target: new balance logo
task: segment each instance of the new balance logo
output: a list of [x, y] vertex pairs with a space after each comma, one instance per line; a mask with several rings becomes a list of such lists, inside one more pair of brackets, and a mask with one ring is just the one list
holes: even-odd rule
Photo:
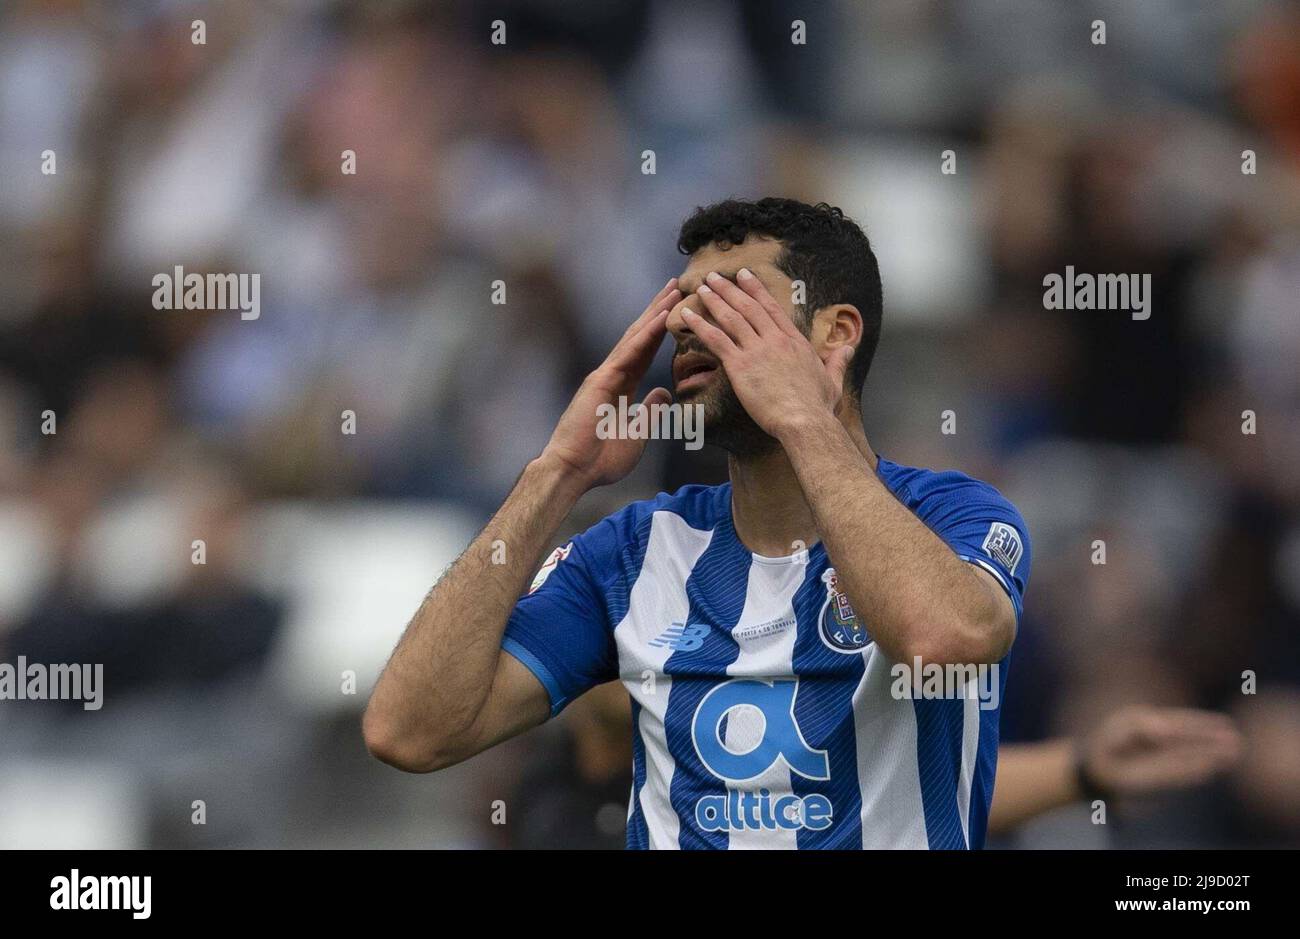
[[706, 626], [699, 624], [687, 625], [683, 623], [673, 623], [659, 636], [649, 642], [651, 647], [667, 647], [674, 651], [694, 651], [702, 646], [708, 631]]

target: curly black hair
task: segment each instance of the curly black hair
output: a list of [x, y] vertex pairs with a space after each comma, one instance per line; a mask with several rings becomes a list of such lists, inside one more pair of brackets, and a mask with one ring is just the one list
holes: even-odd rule
[[849, 366], [850, 390], [859, 398], [879, 340], [882, 318], [882, 287], [877, 260], [865, 232], [839, 209], [822, 202], [812, 206], [793, 199], [770, 197], [754, 201], [730, 199], [696, 209], [681, 225], [677, 247], [687, 257], [708, 244], [739, 245], [751, 234], [780, 240], [783, 248], [775, 265], [793, 280], [803, 280], [806, 289], [802, 328], [809, 329], [813, 312], [835, 303], [850, 303], [858, 309], [864, 320], [864, 335]]

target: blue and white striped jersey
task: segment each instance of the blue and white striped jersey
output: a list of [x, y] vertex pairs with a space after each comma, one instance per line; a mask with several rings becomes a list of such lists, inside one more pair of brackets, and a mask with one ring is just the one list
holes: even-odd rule
[[[509, 619], [502, 647], [534, 673], [549, 693], [553, 715], [595, 684], [620, 678], [632, 697], [634, 776], [626, 838], [629, 848], [977, 848], [983, 845], [994, 776], [1005, 660], [987, 676], [988, 694], [977, 696], [973, 678], [966, 697], [921, 694], [870, 641], [870, 625], [854, 615], [820, 544], [790, 557], [770, 558], [748, 552], [736, 536], [730, 508], [731, 486], [692, 486], [631, 505], [601, 521], [553, 554]], [[1017, 510], [991, 486], [959, 473], [909, 468], [881, 458], [876, 472], [889, 489], [961, 557], [986, 569], [1006, 588], [1019, 618], [1030, 562], [1027, 528]]]

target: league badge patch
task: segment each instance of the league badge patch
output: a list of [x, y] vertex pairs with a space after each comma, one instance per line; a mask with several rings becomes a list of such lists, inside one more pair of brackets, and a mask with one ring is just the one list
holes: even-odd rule
[[532, 594], [541, 587], [560, 562], [567, 558], [573, 546], [571, 542], [561, 547], [557, 547], [546, 560], [536, 575], [527, 593]]
[[1017, 531], [1010, 526], [1000, 522], [993, 522], [981, 548], [990, 556], [1003, 564], [1010, 573], [1014, 574], [1017, 565], [1023, 553], [1023, 545]]

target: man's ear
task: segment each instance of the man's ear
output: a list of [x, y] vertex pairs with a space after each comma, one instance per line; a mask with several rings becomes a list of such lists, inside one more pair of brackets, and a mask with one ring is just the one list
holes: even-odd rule
[[834, 304], [823, 308], [817, 312], [814, 336], [820, 337], [820, 345], [824, 355], [836, 352], [847, 344], [856, 350], [864, 336], [864, 321], [862, 315], [855, 305], [847, 304]]
[[862, 315], [855, 305], [848, 304], [836, 304], [819, 311], [819, 317], [823, 317], [825, 333], [821, 346], [821, 355], [824, 362], [830, 363], [833, 357], [842, 357], [842, 398], [838, 409], [848, 406], [856, 407], [858, 390], [853, 384], [851, 362], [864, 335], [864, 323]]

